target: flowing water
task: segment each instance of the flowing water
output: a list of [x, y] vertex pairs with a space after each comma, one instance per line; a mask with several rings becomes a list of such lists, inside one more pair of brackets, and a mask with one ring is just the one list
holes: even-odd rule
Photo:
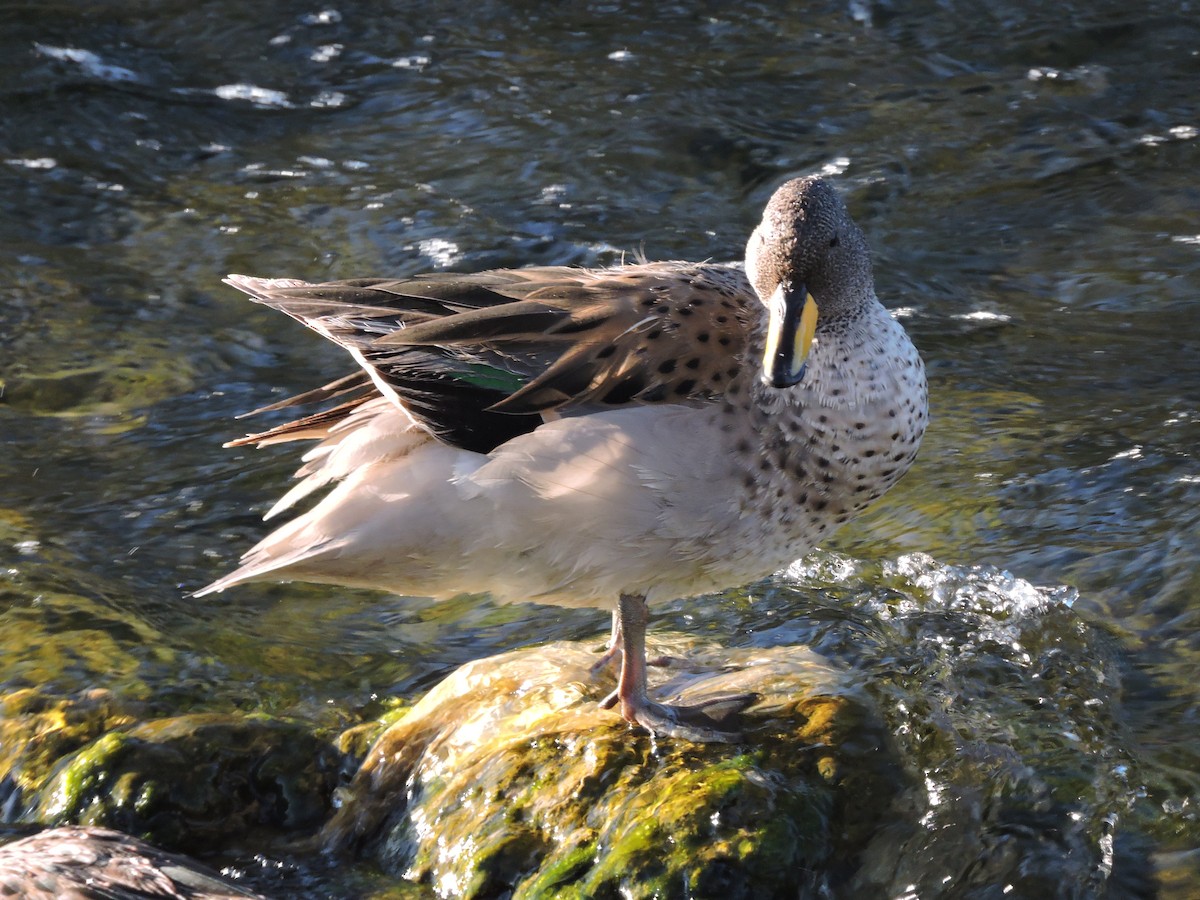
[[97, 686], [147, 702], [159, 715], [192, 710], [269, 710], [331, 726], [376, 712], [384, 698], [421, 691], [463, 661], [534, 642], [601, 634], [603, 614], [464, 599], [441, 604], [302, 585], [251, 587], [194, 602], [186, 594], [220, 574], [265, 530], [259, 519], [296, 467], [295, 449], [221, 450], [220, 443], [245, 431], [234, 415], [343, 373], [343, 352], [219, 283], [227, 272], [320, 279], [539, 264], [604, 265], [643, 251], [650, 258], [737, 258], [767, 196], [783, 178], [821, 170], [835, 178], [873, 246], [880, 297], [900, 315], [929, 364], [933, 424], [915, 469], [887, 499], [812, 557], [761, 585], [665, 608], [654, 623], [736, 645], [806, 641], [869, 681], [925, 789], [930, 834], [895, 881], [895, 896], [948, 896], [973, 877], [979, 896], [1003, 896], [986, 869], [1012, 822], [1057, 835], [1029, 866], [1062, 896], [1098, 896], [1139, 866], [1158, 870], [1166, 897], [1200, 893], [1200, 337], [1195, 326], [1200, 279], [1200, 8], [1193, 3], [836, 2], [783, 4], [450, 2], [92, 3], [0, 5], [0, 683], [70, 693]]

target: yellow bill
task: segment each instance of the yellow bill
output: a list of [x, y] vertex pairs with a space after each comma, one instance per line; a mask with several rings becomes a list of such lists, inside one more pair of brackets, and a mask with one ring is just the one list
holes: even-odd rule
[[763, 382], [769, 386], [782, 389], [796, 384], [803, 379], [808, 354], [814, 337], [818, 315], [817, 302], [802, 284], [791, 290], [781, 283], [768, 302], [769, 322], [763, 361]]

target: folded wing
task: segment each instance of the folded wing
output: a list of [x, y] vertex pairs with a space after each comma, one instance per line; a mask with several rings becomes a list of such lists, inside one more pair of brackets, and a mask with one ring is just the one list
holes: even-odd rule
[[739, 267], [712, 264], [654, 263], [591, 271], [561, 267], [490, 271], [472, 275], [436, 274], [405, 280], [362, 279], [316, 284], [288, 279], [262, 279], [234, 275], [225, 280], [259, 302], [280, 310], [350, 351], [362, 370], [255, 412], [337, 400], [338, 404], [233, 443], [268, 443], [322, 437], [365, 403], [382, 395], [394, 400], [439, 441], [483, 454], [557, 416], [636, 404], [673, 403], [691, 405], [712, 402], [736, 373], [757, 302]]

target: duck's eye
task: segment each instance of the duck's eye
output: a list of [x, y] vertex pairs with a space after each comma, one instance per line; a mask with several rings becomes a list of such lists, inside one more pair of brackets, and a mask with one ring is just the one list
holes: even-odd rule
[[839, 245], [839, 237], [835, 232], [835, 235], [830, 239], [829, 244], [830, 249]]

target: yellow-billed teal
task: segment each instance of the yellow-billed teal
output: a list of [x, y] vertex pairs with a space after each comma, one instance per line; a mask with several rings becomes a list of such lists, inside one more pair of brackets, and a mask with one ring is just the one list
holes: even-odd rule
[[360, 371], [267, 409], [337, 399], [330, 408], [232, 443], [242, 444], [314, 439], [296, 485], [267, 515], [272, 517], [318, 489], [334, 486], [315, 506], [272, 533], [245, 555], [239, 568], [199, 593], [263, 579], [323, 582], [438, 598], [484, 591], [501, 600], [615, 608], [612, 646], [605, 659], [620, 660], [619, 688], [610, 699], [626, 719], [656, 732], [702, 740], [721, 739], [723, 720], [753, 698], [730, 698], [706, 708], [666, 706], [647, 697], [644, 642], [648, 603], [715, 591], [759, 579], [798, 558], [889, 489], [912, 464], [927, 423], [927, 391], [922, 361], [907, 335], [876, 298], [867, 243], [832, 186], [818, 177], [791, 180], [775, 191], [747, 245], [745, 265], [669, 261], [590, 270], [550, 267], [323, 283], [231, 276], [226, 281], [259, 302], [280, 310], [350, 351]]

